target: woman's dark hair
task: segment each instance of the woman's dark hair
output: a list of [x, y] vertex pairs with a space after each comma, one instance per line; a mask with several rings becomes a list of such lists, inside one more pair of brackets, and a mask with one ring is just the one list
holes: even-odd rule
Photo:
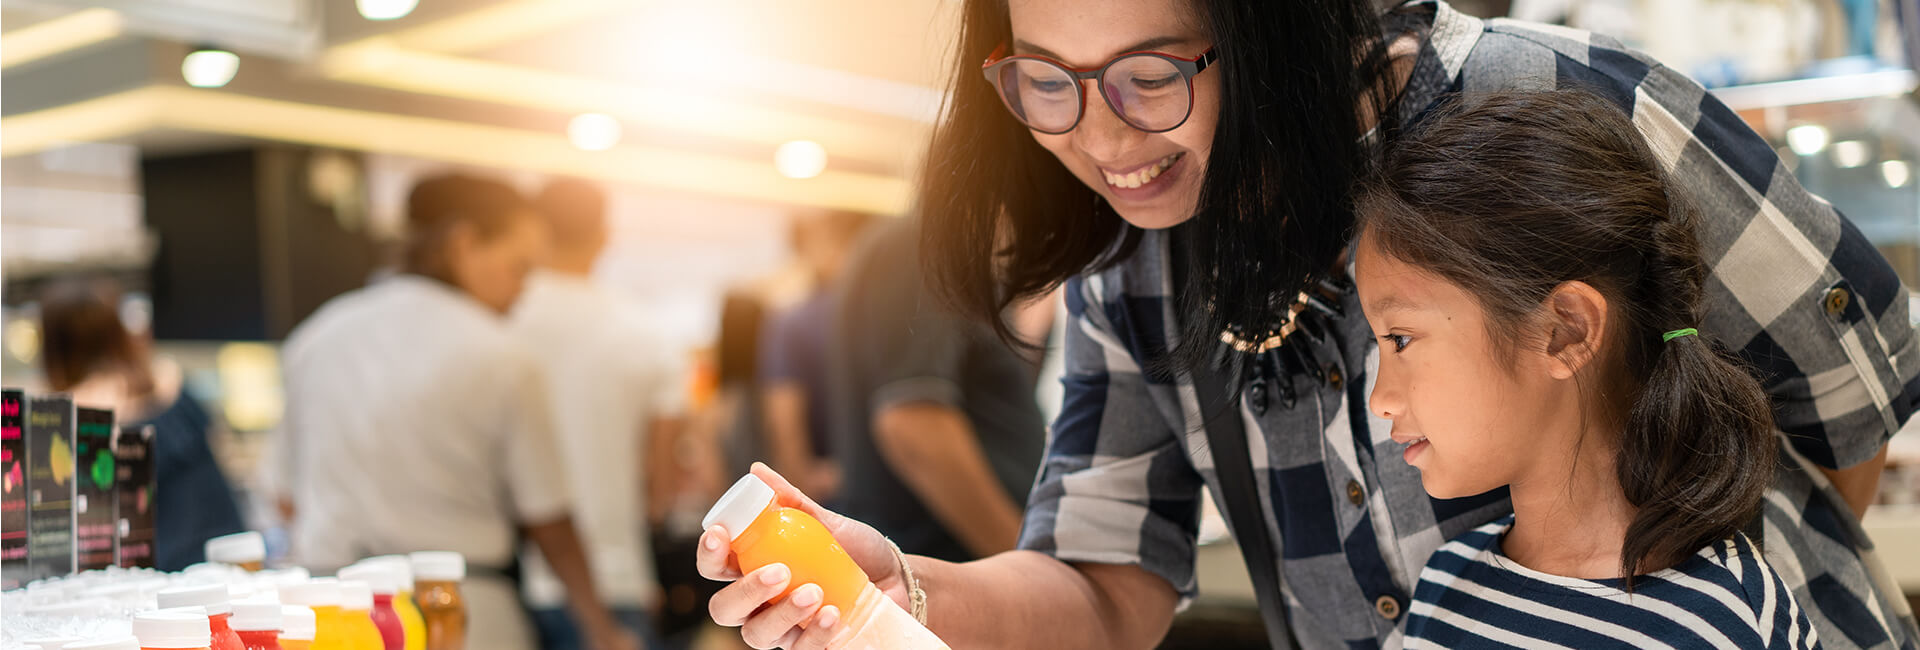
[[[1350, 187], [1369, 161], [1359, 113], [1393, 116], [1384, 81], [1388, 63], [1379, 15], [1370, 0], [1290, 0], [1282, 2], [1194, 0], [1195, 19], [1204, 24], [1221, 62], [1201, 74], [1220, 74], [1221, 107], [1195, 218], [1175, 227], [1185, 252], [1175, 291], [1185, 314], [1174, 359], [1190, 365], [1204, 361], [1226, 331], [1248, 340], [1262, 340], [1285, 325], [1294, 297], [1314, 279], [1334, 269], [1352, 226]], [[953, 56], [950, 93], [921, 178], [924, 259], [931, 286], [963, 315], [989, 322], [1004, 341], [1019, 344], [1002, 316], [1008, 305], [1047, 293], [1072, 276], [1106, 268], [1130, 256], [1142, 233], [1122, 220], [1012, 116], [980, 73], [980, 64], [1012, 37], [1006, 0], [966, 0]]]
[[146, 348], [124, 325], [119, 310], [121, 292], [117, 284], [108, 279], [89, 277], [70, 277], [55, 280], [44, 289], [39, 301], [44, 371], [50, 389], [57, 392], [68, 391], [99, 371], [121, 371], [128, 377], [130, 392], [142, 396], [153, 388]]
[[531, 204], [515, 189], [499, 181], [464, 174], [450, 174], [426, 179], [416, 184], [409, 194], [407, 206], [407, 235], [402, 254], [402, 266], [405, 271], [453, 283], [446, 250], [456, 225], [465, 224], [484, 240], [491, 241], [532, 212]]
[[1488, 336], [1509, 362], [1521, 348], [1544, 348], [1548, 337], [1535, 320], [1548, 296], [1563, 283], [1580, 280], [1601, 292], [1610, 305], [1608, 344], [1597, 357], [1602, 412], [1621, 413], [1616, 472], [1627, 500], [1639, 509], [1626, 533], [1621, 570], [1629, 578], [1642, 570], [1671, 566], [1716, 541], [1730, 536], [1753, 518], [1772, 476], [1775, 454], [1769, 401], [1754, 378], [1703, 335], [1663, 339], [1662, 333], [1699, 326], [1706, 269], [1696, 241], [1696, 217], [1667, 183], [1653, 152], [1619, 107], [1585, 91], [1498, 93], [1457, 98], [1403, 134], [1357, 199], [1363, 240], [1390, 257], [1431, 272], [1475, 296], [1488, 315]]

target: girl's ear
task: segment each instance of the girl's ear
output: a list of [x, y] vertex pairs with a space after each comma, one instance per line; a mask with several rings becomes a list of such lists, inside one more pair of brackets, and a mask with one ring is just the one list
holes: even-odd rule
[[1546, 350], [1549, 361], [1549, 374], [1556, 379], [1570, 379], [1590, 364], [1598, 355], [1610, 333], [1607, 328], [1608, 300], [1602, 293], [1585, 282], [1571, 281], [1557, 286], [1544, 302], [1545, 317], [1552, 330]]

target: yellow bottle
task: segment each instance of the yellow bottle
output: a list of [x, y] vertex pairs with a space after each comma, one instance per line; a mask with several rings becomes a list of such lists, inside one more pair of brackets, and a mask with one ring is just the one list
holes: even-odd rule
[[356, 644], [341, 607], [341, 593], [339, 581], [331, 578], [317, 578], [304, 583], [280, 586], [281, 603], [289, 605], [302, 605], [311, 608], [314, 618], [314, 632], [310, 650], [362, 650], [365, 646]]
[[278, 638], [278, 642], [282, 650], [311, 650], [316, 630], [316, 617], [314, 611], [309, 607], [298, 605], [282, 605], [283, 628]]
[[399, 585], [393, 604], [394, 609], [399, 616], [403, 630], [404, 644], [403, 650], [425, 650], [426, 632], [423, 616], [414, 599], [413, 588], [414, 583], [410, 560], [405, 555], [387, 555], [368, 558], [356, 564], [381, 566], [392, 572]]
[[372, 618], [373, 594], [368, 583], [354, 580], [339, 581], [342, 607], [342, 619], [350, 637], [352, 650], [386, 650], [385, 642]]

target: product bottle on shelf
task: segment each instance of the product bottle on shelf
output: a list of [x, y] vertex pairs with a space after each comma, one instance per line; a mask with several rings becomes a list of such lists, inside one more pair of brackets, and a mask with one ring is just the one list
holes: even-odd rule
[[[409, 559], [403, 555], [388, 555], [366, 558], [355, 565], [382, 566], [389, 571], [397, 587], [392, 599], [392, 606], [399, 618], [403, 634], [404, 650], [424, 650], [426, 639], [425, 624], [420, 610], [415, 602], [413, 573]], [[380, 593], [376, 592], [376, 612]]]
[[246, 650], [282, 650], [278, 640], [279, 634], [283, 627], [282, 605], [273, 600], [257, 599], [234, 602], [230, 625], [240, 638]]
[[311, 650], [316, 632], [316, 616], [311, 607], [301, 605], [283, 604], [281, 608], [282, 620], [282, 630], [278, 637], [278, 641], [282, 650]]
[[282, 585], [279, 589], [281, 603], [289, 605], [303, 605], [313, 610], [314, 632], [311, 643], [311, 650], [359, 650], [353, 643], [341, 609], [341, 595], [338, 581], [331, 578], [316, 578], [299, 584]]
[[348, 627], [355, 650], [386, 650], [386, 642], [373, 617], [374, 597], [368, 583], [357, 580], [344, 580], [339, 581], [340, 587], [343, 619]]
[[415, 579], [415, 594], [425, 627], [425, 650], [464, 650], [467, 614], [460, 587], [465, 575], [464, 556], [456, 552], [433, 551], [412, 553], [409, 557]]
[[249, 531], [212, 538], [203, 544], [207, 562], [227, 564], [240, 567], [249, 572], [258, 572], [263, 569], [266, 551], [264, 538], [260, 532]]
[[232, 612], [229, 587], [225, 583], [172, 588], [156, 593], [157, 604], [162, 608], [201, 607], [207, 615], [210, 623], [212, 650], [245, 650], [242, 641], [231, 627], [230, 622]]
[[366, 583], [371, 591], [372, 603], [370, 617], [383, 642], [382, 650], [405, 650], [405, 631], [401, 620], [394, 606], [395, 597], [398, 592], [397, 577], [391, 569], [383, 565], [362, 563], [341, 569], [337, 575], [344, 581], [358, 581]]
[[830, 649], [948, 650], [947, 646], [880, 590], [837, 543], [822, 523], [802, 510], [779, 506], [774, 490], [754, 475], [742, 477], [720, 498], [703, 521], [703, 530], [719, 523], [732, 538], [731, 545], [742, 571], [748, 573], [773, 563], [784, 563], [793, 575], [787, 595], [800, 586], [813, 583], [824, 591], [823, 607], [831, 604], [840, 610], [841, 630], [827, 643]]
[[210, 650], [212, 639], [210, 624], [207, 615], [198, 612], [196, 608], [175, 608], [135, 614], [132, 624], [133, 633], [143, 650]]

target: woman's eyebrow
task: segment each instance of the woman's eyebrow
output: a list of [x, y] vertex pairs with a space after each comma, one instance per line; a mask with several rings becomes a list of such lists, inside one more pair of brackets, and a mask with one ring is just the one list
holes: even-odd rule
[[[1194, 40], [1190, 38], [1175, 36], [1159, 36], [1142, 41], [1120, 50], [1121, 53], [1157, 50], [1166, 46], [1188, 44]], [[1023, 40], [1014, 39], [1014, 48], [1016, 52], [1035, 54], [1064, 61], [1064, 58], [1046, 49]]]

